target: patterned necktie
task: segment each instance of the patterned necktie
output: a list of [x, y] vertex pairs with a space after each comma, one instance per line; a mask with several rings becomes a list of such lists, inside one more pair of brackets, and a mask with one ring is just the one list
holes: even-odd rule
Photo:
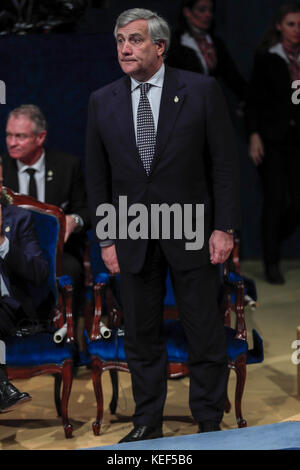
[[33, 197], [37, 199], [37, 188], [35, 179], [34, 175], [36, 171], [36, 170], [32, 168], [27, 168], [29, 169], [24, 170], [28, 173], [30, 177], [29, 182], [29, 186], [28, 195]]
[[148, 176], [154, 155], [156, 142], [156, 136], [155, 129], [154, 120], [150, 104], [148, 99], [147, 94], [152, 84], [146, 83], [142, 83], [140, 86], [140, 99], [137, 112], [137, 144], [141, 160]]

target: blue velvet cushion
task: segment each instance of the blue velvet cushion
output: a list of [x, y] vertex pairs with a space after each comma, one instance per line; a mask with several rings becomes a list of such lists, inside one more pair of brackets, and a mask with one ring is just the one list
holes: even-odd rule
[[248, 346], [248, 342], [244, 340], [235, 338], [236, 332], [235, 330], [229, 327], [225, 327], [226, 338], [227, 350], [227, 355], [229, 360], [234, 360], [239, 356], [243, 354], [247, 354]]
[[[164, 323], [164, 334], [167, 344], [168, 362], [187, 362], [188, 358], [187, 346], [185, 336], [180, 321], [174, 320], [166, 320]], [[113, 330], [111, 338], [106, 340], [102, 339], [88, 343], [88, 353], [99, 357], [104, 361], [112, 361], [127, 362], [124, 347], [124, 336], [118, 336], [117, 330]]]
[[23, 337], [9, 337], [5, 339], [6, 347], [6, 363], [8, 367], [12, 367], [35, 366], [45, 364], [57, 364], [61, 365], [65, 360], [73, 357], [75, 350], [75, 346], [64, 342], [57, 344], [53, 341], [53, 334], [49, 333], [40, 333], [31, 336]]
[[73, 280], [71, 276], [67, 275], [63, 275], [58, 278], [58, 282], [60, 287], [71, 286], [73, 285]]
[[[164, 335], [166, 339], [168, 362], [175, 362], [188, 363], [188, 351], [186, 337], [183, 329], [182, 324], [179, 320], [164, 320]], [[263, 361], [263, 345], [262, 340], [257, 332], [253, 330], [254, 349], [248, 351], [248, 341], [235, 338], [236, 331], [229, 327], [225, 327], [228, 360], [234, 360], [242, 354], [246, 354], [247, 364], [255, 363]], [[100, 357], [103, 361], [109, 361], [126, 362], [126, 358], [124, 348], [124, 337], [117, 334], [117, 330], [113, 330], [111, 338], [107, 340], [102, 339], [95, 341], [88, 341], [88, 350], [89, 354]]]

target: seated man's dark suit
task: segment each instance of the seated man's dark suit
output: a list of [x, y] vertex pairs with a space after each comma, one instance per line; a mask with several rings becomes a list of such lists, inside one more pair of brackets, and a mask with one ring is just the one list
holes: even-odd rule
[[[40, 306], [47, 300], [51, 301], [52, 298], [46, 283], [48, 275], [48, 263], [44, 258], [36, 237], [32, 216], [29, 211], [18, 207], [8, 205], [2, 208], [2, 227], [3, 233], [9, 242], [9, 250], [3, 259], [0, 255], [0, 273], [7, 289], [9, 295], [1, 296], [0, 309], [0, 338], [9, 335], [15, 334], [19, 321], [26, 319], [35, 320], [38, 318], [38, 311]], [[41, 288], [39, 297], [32, 297], [31, 286], [40, 286]]]
[[[50, 149], [45, 149], [45, 202], [62, 208], [66, 215], [71, 214], [75, 214], [82, 218], [83, 226], [77, 233], [73, 232], [70, 236], [64, 248], [63, 259], [63, 273], [72, 276], [74, 283], [74, 291], [77, 293], [74, 299], [75, 317], [83, 302], [83, 283], [84, 279], [83, 264], [83, 255], [84, 243], [86, 232], [89, 226], [89, 216], [87, 206], [85, 187], [79, 158], [73, 155], [54, 151]], [[4, 185], [19, 193], [18, 168], [15, 160], [7, 154], [3, 158], [3, 171]]]

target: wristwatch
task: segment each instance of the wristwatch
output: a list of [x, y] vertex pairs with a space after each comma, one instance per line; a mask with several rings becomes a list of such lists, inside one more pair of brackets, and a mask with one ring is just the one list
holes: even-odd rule
[[234, 230], [232, 229], [229, 229], [225, 230], [226, 233], [234, 235], [232, 234], [234, 234]]

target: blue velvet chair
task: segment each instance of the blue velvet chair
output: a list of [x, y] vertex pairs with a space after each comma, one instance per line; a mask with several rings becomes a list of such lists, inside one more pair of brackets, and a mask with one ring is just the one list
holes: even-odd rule
[[[94, 434], [99, 436], [103, 414], [103, 397], [101, 381], [102, 373], [106, 370], [110, 371], [113, 389], [113, 394], [110, 406], [111, 413], [115, 414], [118, 398], [118, 388], [117, 371], [128, 371], [124, 347], [124, 334], [121, 323], [122, 313], [122, 308], [118, 290], [118, 280], [114, 277], [110, 277], [106, 271], [97, 275], [94, 267], [94, 279], [95, 313], [91, 335], [87, 340], [87, 348], [91, 358], [93, 384], [97, 403], [97, 415], [93, 427]], [[226, 264], [222, 276], [222, 289], [220, 307], [224, 317], [224, 324], [227, 342], [228, 364], [228, 379], [231, 369], [236, 372], [235, 408], [237, 427], [244, 427], [248, 424], [242, 415], [241, 405], [246, 376], [246, 365], [263, 362], [263, 342], [257, 331], [253, 330], [253, 349], [249, 350], [244, 312], [244, 279], [239, 273], [229, 272]], [[164, 332], [168, 357], [168, 378], [177, 378], [189, 375], [188, 362], [188, 351], [186, 339], [177, 311], [171, 280], [169, 275], [166, 282], [166, 291], [164, 315]], [[105, 339], [101, 334], [100, 326], [103, 315], [106, 319], [107, 325], [111, 331], [111, 338]], [[234, 311], [236, 319], [234, 329], [231, 325], [231, 315]], [[225, 412], [229, 412], [231, 407], [230, 401], [227, 396]]]
[[[65, 216], [62, 210], [58, 207], [42, 203], [30, 197], [15, 193], [8, 188], [4, 188], [11, 203], [23, 207], [32, 212], [38, 240], [44, 256], [47, 260], [49, 265], [49, 273], [47, 291], [49, 287], [54, 297], [53, 308], [49, 311], [43, 312], [43, 318], [49, 318], [49, 328], [45, 331], [37, 332], [27, 336], [13, 336], [5, 339], [6, 347], [6, 362], [9, 379], [24, 379], [48, 373], [54, 375], [54, 396], [57, 413], [62, 419], [65, 434], [67, 438], [72, 437], [72, 427], [68, 418], [68, 403], [72, 385], [72, 375], [74, 359], [76, 355], [76, 348], [74, 340], [72, 312], [72, 279], [68, 276], [61, 276], [62, 251], [63, 251], [65, 227]], [[67, 323], [67, 334], [63, 341], [59, 343], [54, 342], [54, 332], [62, 327]], [[32, 293], [33, 298], [40, 294], [38, 290], [43, 288], [32, 286]], [[61, 394], [61, 383], [63, 387]]]

